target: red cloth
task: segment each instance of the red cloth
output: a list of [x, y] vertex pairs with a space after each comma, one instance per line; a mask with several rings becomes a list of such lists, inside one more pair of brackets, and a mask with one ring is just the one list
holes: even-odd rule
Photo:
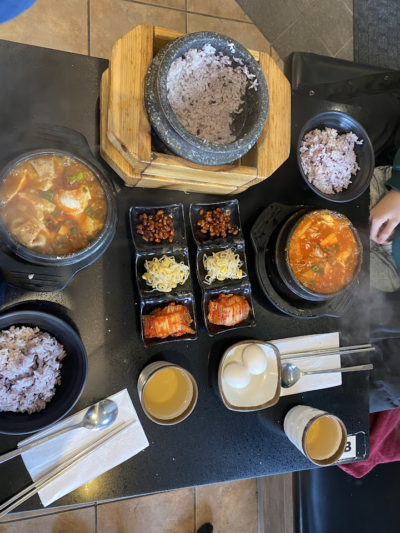
[[370, 414], [370, 454], [367, 460], [360, 462], [339, 465], [339, 468], [356, 478], [361, 478], [371, 471], [377, 464], [400, 461], [400, 406], [399, 408], [377, 413]]

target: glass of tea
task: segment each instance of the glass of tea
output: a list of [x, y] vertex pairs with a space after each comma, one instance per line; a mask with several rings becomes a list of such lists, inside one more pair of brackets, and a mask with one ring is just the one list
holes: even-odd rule
[[160, 361], [151, 364], [144, 368], [139, 376], [138, 385], [138, 392], [142, 407], [146, 415], [153, 421], [162, 425], [170, 425], [178, 423], [188, 417], [193, 410], [197, 402], [198, 390], [196, 382], [191, 374], [183, 368], [167, 362]]
[[284, 431], [289, 439], [310, 461], [320, 466], [325, 466], [330, 465], [338, 461], [344, 452], [347, 440], [347, 433], [346, 428], [341, 420], [335, 416], [324, 411], [307, 406], [296, 406], [289, 411], [286, 416], [284, 422]]

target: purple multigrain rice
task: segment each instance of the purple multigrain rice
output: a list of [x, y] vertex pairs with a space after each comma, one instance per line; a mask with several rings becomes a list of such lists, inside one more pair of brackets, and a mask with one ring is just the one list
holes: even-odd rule
[[[258, 83], [255, 75], [250, 73], [246, 65], [233, 67], [231, 59], [220, 52], [216, 55], [216, 50], [209, 44], [205, 44], [201, 50], [191, 49], [182, 57], [175, 59], [170, 68], [167, 79], [168, 98], [172, 108], [179, 121], [190, 133], [209, 142], [220, 144], [228, 144], [236, 141], [236, 136], [232, 134], [231, 128], [235, 114], [240, 114], [243, 110], [243, 105], [247, 82], [250, 81], [250, 88], [257, 90]], [[235, 52], [234, 43], [229, 43], [230, 51]]]
[[325, 128], [324, 130], [316, 129], [311, 131], [305, 135], [301, 143], [300, 152], [301, 163], [305, 174], [309, 182], [322, 192], [328, 194], [333, 194], [348, 188], [352, 177], [360, 168], [357, 163], [356, 156], [354, 149], [355, 144], [362, 144], [363, 140], [359, 141], [357, 136], [352, 132], [339, 135], [336, 129], [330, 128]]
[[12, 327], [8, 330], [0, 331], [0, 411], [24, 412], [31, 413], [43, 410], [55, 394], [55, 386], [60, 383], [60, 376], [61, 360], [66, 354], [61, 344], [53, 337], [37, 328], [23, 327]]

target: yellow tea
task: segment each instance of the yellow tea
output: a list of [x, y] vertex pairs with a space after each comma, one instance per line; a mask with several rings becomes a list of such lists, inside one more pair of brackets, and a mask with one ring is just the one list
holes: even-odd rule
[[306, 450], [311, 459], [318, 461], [326, 460], [334, 456], [339, 449], [342, 441], [342, 430], [341, 426], [337, 420], [330, 416], [322, 416], [315, 421], [308, 430], [306, 437]]
[[151, 416], [161, 420], [169, 420], [180, 416], [188, 407], [193, 397], [193, 385], [190, 379], [184, 372], [179, 369], [173, 368], [166, 368], [160, 370], [150, 377], [144, 391], [144, 398], [143, 396], [144, 405]]

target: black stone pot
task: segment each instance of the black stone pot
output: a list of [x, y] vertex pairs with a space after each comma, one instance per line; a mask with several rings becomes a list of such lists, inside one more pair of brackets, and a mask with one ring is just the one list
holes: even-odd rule
[[94, 257], [98, 258], [106, 250], [113, 239], [115, 234], [118, 221], [118, 213], [116, 193], [113, 183], [106, 174], [85, 158], [67, 151], [50, 148], [30, 151], [23, 154], [8, 163], [4, 168], [0, 170], [0, 189], [3, 182], [17, 165], [36, 156], [45, 156], [49, 155], [60, 156], [66, 156], [76, 160], [88, 168], [93, 174], [101, 186], [104, 192], [107, 205], [107, 215], [102, 229], [91, 244], [80, 250], [75, 253], [60, 256], [54, 255], [42, 254], [21, 244], [16, 238], [8, 229], [0, 217], [0, 237], [10, 250], [18, 256], [28, 262], [37, 265], [48, 266], [57, 268], [72, 265], [86, 261], [90, 264], [90, 259]]
[[[351, 223], [350, 226], [358, 247], [358, 262], [351, 282], [339, 290], [329, 294], [323, 294], [312, 291], [300, 283], [295, 276], [290, 264], [289, 257], [289, 246], [294, 232], [301, 222], [307, 217], [314, 213], [327, 210], [318, 210], [312, 211], [301, 209], [289, 217], [282, 227], [278, 235], [275, 250], [275, 259], [278, 272], [282, 280], [289, 289], [297, 296], [306, 300], [313, 301], [327, 301], [351, 289], [357, 281], [357, 278], [361, 268], [362, 262], [362, 245], [355, 227]], [[342, 214], [334, 211], [328, 211], [333, 214], [345, 218]]]
[[[152, 126], [161, 141], [175, 154], [194, 163], [204, 165], [222, 165], [230, 163], [238, 159], [250, 150], [257, 140], [261, 132], [268, 114], [269, 103], [268, 90], [264, 75], [258, 64], [248, 50], [232, 39], [223, 35], [212, 32], [199, 32], [184, 36], [166, 45], [154, 58], [148, 71], [145, 82], [145, 105]], [[210, 143], [188, 132], [178, 120], [172, 109], [167, 96], [167, 76], [172, 63], [177, 58], [182, 56], [190, 49], [200, 49], [206, 44], [211, 44], [218, 51], [232, 58], [233, 67], [240, 65], [232, 57], [239, 58], [247, 66], [249, 71], [256, 76], [258, 83], [257, 91], [249, 88], [250, 82], [246, 90], [243, 111], [233, 123], [233, 132], [238, 139], [232, 143], [226, 144]], [[232, 43], [236, 52], [232, 53], [231, 47]]]

